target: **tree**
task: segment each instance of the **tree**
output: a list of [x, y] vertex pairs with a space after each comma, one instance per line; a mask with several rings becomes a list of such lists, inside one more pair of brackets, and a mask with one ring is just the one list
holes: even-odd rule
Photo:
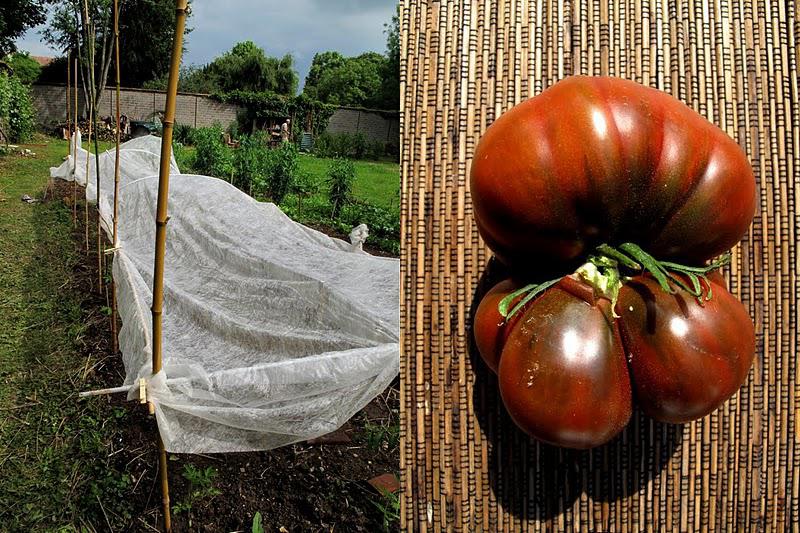
[[[175, 19], [175, 6], [173, 0], [119, 0], [120, 33], [120, 50], [122, 59], [121, 78], [123, 85], [139, 87], [149, 80], [167, 75], [171, 53]], [[71, 52], [73, 57], [79, 57], [84, 90], [89, 89], [85, 80], [89, 80], [89, 31], [94, 31], [95, 75], [98, 102], [109, 77], [109, 71], [113, 56], [113, 0], [86, 0], [88, 10], [84, 11], [84, 0], [61, 0], [52, 12], [49, 24], [42, 32], [43, 39], [53, 48]], [[186, 34], [192, 30], [187, 27]]]
[[50, 0], [3, 0], [0, 4], [0, 57], [4, 57], [10, 53], [16, 51], [15, 40], [19, 37], [28, 29], [44, 22], [46, 18], [46, 5]]
[[[122, 55], [121, 84], [130, 87], [141, 87], [147, 81], [168, 75], [175, 24], [175, 0], [123, 0], [120, 6], [120, 51]], [[186, 38], [184, 38], [184, 55], [187, 49]], [[187, 27], [184, 36], [191, 32], [191, 28]]]
[[[49, 25], [42, 33], [44, 40], [53, 48], [71, 52], [73, 57], [77, 57], [81, 66], [81, 79], [87, 107], [91, 98], [90, 90], [96, 95], [95, 103], [98, 103], [105, 87], [112, 57], [114, 36], [113, 31], [112, 0], [63, 0], [54, 10]], [[94, 47], [90, 47], [90, 43], [94, 43]], [[93, 86], [91, 80], [96, 80]]]
[[266, 91], [284, 95], [294, 95], [297, 85], [298, 78], [293, 65], [293, 58], [289, 53], [280, 59], [265, 55], [264, 50], [251, 41], [245, 41], [236, 44], [231, 50], [218, 57], [205, 67], [204, 73], [221, 92], [227, 92], [235, 90], [258, 92]]
[[400, 109], [400, 42], [399, 19], [399, 4], [396, 13], [393, 15], [390, 23], [385, 25], [385, 32], [387, 35], [387, 49], [386, 54], [387, 60], [384, 64], [383, 79], [383, 92], [381, 105], [380, 107], [384, 109]]
[[314, 98], [318, 98], [317, 86], [324, 72], [344, 65], [346, 60], [339, 52], [333, 51], [327, 51], [320, 53], [316, 53], [312, 61], [309, 72], [306, 78], [303, 91], [306, 95]]
[[346, 58], [343, 64], [323, 71], [316, 86], [317, 97], [322, 101], [330, 104], [369, 107], [382, 107], [382, 89], [385, 58], [376, 52], [368, 52], [356, 57]]
[[13, 70], [18, 79], [24, 84], [29, 85], [37, 80], [41, 72], [42, 68], [38, 62], [31, 58], [27, 52], [16, 52], [9, 55], [5, 60]]

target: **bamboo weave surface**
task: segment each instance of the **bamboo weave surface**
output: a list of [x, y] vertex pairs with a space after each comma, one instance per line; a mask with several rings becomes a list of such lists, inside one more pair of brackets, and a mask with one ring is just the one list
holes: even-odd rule
[[[401, 426], [402, 528], [415, 531], [798, 531], [800, 470], [797, 424], [797, 279], [799, 267], [797, 252], [800, 133], [797, 36], [800, 30], [794, 1], [686, 0], [572, 1], [568, 0], [442, 1], [407, 0], [401, 3], [402, 275], [402, 422]], [[518, 431], [504, 413], [495, 384], [470, 351], [469, 309], [490, 255], [474, 228], [468, 189], [470, 158], [480, 134], [503, 111], [570, 74], [615, 74], [670, 92], [730, 133], [746, 150], [754, 167], [760, 202], [750, 233], [734, 253], [729, 275], [731, 291], [747, 306], [757, 330], [757, 360], [742, 391], [713, 415], [682, 427], [657, 424], [637, 413], [619, 441], [591, 452], [562, 452], [536, 444]]]

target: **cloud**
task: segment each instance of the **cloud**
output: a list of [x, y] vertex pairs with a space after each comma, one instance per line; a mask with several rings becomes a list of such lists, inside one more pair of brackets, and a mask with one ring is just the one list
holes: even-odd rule
[[[396, 0], [220, 0], [194, 0], [188, 25], [194, 29], [187, 38], [187, 52], [184, 56], [184, 64], [204, 64], [231, 48], [236, 42], [252, 40], [270, 55], [280, 56], [290, 52], [295, 58], [295, 65], [302, 85], [315, 53], [334, 49], [349, 57], [368, 51], [384, 52], [386, 44], [384, 24], [389, 22], [396, 9]], [[29, 31], [17, 43], [18, 47], [37, 55], [56, 55], [46, 48], [35, 28]]]

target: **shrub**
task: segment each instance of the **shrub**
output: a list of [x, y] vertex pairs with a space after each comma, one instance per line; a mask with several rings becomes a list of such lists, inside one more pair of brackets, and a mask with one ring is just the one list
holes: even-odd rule
[[194, 153], [186, 148], [181, 142], [173, 141], [173, 153], [180, 172], [187, 173], [193, 170], [195, 157]]
[[35, 125], [34, 116], [34, 111], [30, 96], [29, 89], [15, 76], [10, 76], [5, 73], [0, 73], [0, 119], [5, 125], [4, 131], [11, 142], [23, 142], [29, 139], [33, 134]]
[[240, 146], [233, 153], [234, 179], [233, 184], [252, 195], [255, 191], [257, 195], [265, 194], [270, 162], [270, 153], [266, 146], [267, 141], [263, 132], [258, 132], [252, 135], [240, 136]]
[[332, 218], [337, 219], [343, 207], [351, 201], [353, 183], [355, 178], [355, 169], [351, 160], [338, 158], [334, 160], [329, 168], [327, 182], [329, 186], [329, 200], [331, 207]]
[[311, 175], [307, 173], [298, 173], [295, 177], [294, 181], [289, 191], [297, 197], [297, 206], [298, 216], [302, 211], [302, 201], [316, 194], [319, 190], [319, 187], [317, 183]]
[[281, 203], [286, 195], [291, 189], [297, 172], [299, 151], [293, 143], [287, 142], [283, 142], [279, 147], [271, 151], [269, 157], [269, 162], [267, 170], [267, 186], [269, 194], [273, 202], [277, 204]]
[[342, 157], [353, 159], [371, 159], [376, 160], [382, 158], [386, 152], [386, 144], [380, 141], [368, 141], [364, 134], [359, 132], [354, 134], [346, 133], [333, 134], [323, 133], [315, 138], [313, 153], [319, 157], [327, 157], [331, 158]]
[[196, 148], [194, 167], [198, 173], [229, 180], [233, 172], [233, 157], [232, 150], [222, 141], [222, 130], [220, 126], [196, 128], [192, 135], [192, 140]]
[[175, 125], [173, 132], [173, 141], [180, 143], [183, 145], [189, 145], [193, 143], [192, 138], [195, 128], [187, 124], [179, 124], [181, 123]]

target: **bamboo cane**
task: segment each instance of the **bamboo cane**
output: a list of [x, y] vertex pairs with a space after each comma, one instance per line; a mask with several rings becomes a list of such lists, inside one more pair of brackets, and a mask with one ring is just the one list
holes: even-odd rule
[[68, 162], [70, 157], [72, 154], [71, 131], [71, 104], [70, 91], [71, 79], [70, 66], [71, 52], [68, 50], [66, 65], [67, 75], [66, 92], [65, 90], [66, 100], [66, 128], [68, 155]]
[[74, 88], [74, 102], [73, 100], [74, 125], [76, 134], [73, 140], [73, 164], [72, 168], [73, 178], [72, 184], [73, 196], [73, 226], [77, 225], [77, 183], [75, 177], [75, 172], [77, 168], [77, 164], [78, 146], [77, 142], [78, 122], [78, 87], [77, 83], [78, 73], [78, 58], [76, 57], [73, 62], [74, 68], [74, 74], [73, 78]]
[[[93, 108], [90, 101], [87, 129], [88, 130], [87, 139], [87, 153], [85, 169], [86, 184], [86, 188], [88, 188], [89, 169], [90, 154], [89, 149], [91, 147], [92, 135], [92, 126]], [[86, 254], [89, 255], [89, 228], [88, 199], [85, 194], [84, 209], [85, 237]]]
[[[86, 189], [88, 189], [89, 169], [90, 152], [88, 150], [91, 146], [93, 107], [92, 98], [90, 89], [89, 102], [89, 108], [87, 130], [88, 128], [87, 145], [87, 154], [85, 170], [86, 184]], [[89, 225], [88, 202], [88, 198], [85, 194], [84, 208], [85, 242], [87, 257], [89, 254]], [[88, 0], [84, 0], [83, 4], [84, 8], [83, 29], [86, 34], [87, 42], [89, 41], [89, 25]], [[89, 52], [89, 59], [91, 59], [91, 49]], [[93, 71], [93, 64], [89, 66]], [[84, 81], [86, 80], [84, 73]], [[91, 43], [88, 44], [91, 48]]]
[[[153, 363], [153, 375], [162, 369], [162, 319], [164, 259], [165, 255], [168, 196], [173, 127], [176, 104], [176, 97], [182, 49], [182, 44], [187, 10], [187, 0], [176, 0], [176, 21], [163, 125], [156, 218], [156, 236], [153, 283], [152, 327]], [[167, 459], [163, 441], [159, 434], [160, 472], [163, 507], [166, 531], [171, 531], [167, 469]]]
[[[119, 23], [118, 0], [114, 0], [113, 6], [114, 12], [115, 63], [116, 103], [116, 137], [114, 179], [113, 220], [113, 234], [112, 245], [115, 250], [118, 246], [118, 200], [120, 181], [120, 141], [121, 137], [120, 112], [120, 77], [119, 28]], [[117, 323], [117, 308], [115, 290], [115, 286], [112, 278], [111, 292], [112, 322], [112, 344], [114, 353], [118, 352], [118, 342], [116, 329]]]
[[95, 77], [95, 28], [93, 19], [89, 19], [87, 14], [87, 26], [89, 34], [90, 73], [90, 103], [92, 111], [91, 116], [92, 127], [95, 132], [94, 146], [95, 158], [96, 192], [96, 233], [97, 255], [98, 279], [98, 293], [102, 293], [103, 287], [103, 262], [100, 209], [100, 165], [96, 106], [97, 98], [97, 87]]

